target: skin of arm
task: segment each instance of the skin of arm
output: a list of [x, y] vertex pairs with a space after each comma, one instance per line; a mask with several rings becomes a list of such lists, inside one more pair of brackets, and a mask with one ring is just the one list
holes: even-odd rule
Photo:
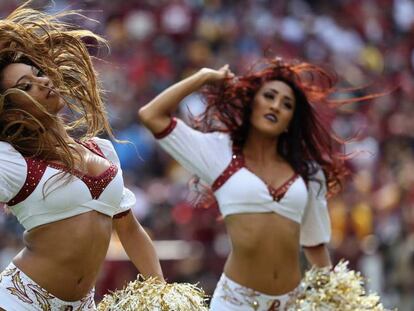
[[148, 277], [152, 276], [163, 280], [163, 276], [159, 260], [155, 251], [153, 243], [148, 235], [139, 223], [131, 211], [120, 218], [114, 218], [113, 223], [114, 227], [123, 246], [127, 254], [133, 263], [144, 277]]
[[138, 117], [142, 124], [148, 128], [152, 133], [158, 133], [162, 131], [170, 124], [171, 118], [171, 114], [176, 111], [181, 101], [187, 96], [200, 88], [207, 83], [211, 83], [222, 80], [227, 77], [231, 78], [235, 76], [229, 69], [228, 64], [217, 70], [204, 68], [185, 79], [171, 86], [165, 90], [146, 105], [139, 109], [138, 113]]
[[[227, 64], [218, 70], [204, 68], [185, 79], [169, 87], [138, 111], [138, 117], [142, 124], [146, 127], [153, 133], [158, 133], [163, 131], [171, 122], [171, 114], [176, 111], [180, 103], [185, 97], [201, 88], [204, 84], [220, 81], [227, 77], [235, 77], [230, 71]], [[162, 272], [154, 248], [150, 239], [132, 214], [128, 212], [127, 216], [118, 219], [114, 219], [114, 226], [125, 249], [128, 255], [141, 273], [145, 276], [150, 275], [154, 275], [162, 278]]]
[[309, 247], [303, 247], [305, 255], [309, 263], [313, 266], [320, 267], [324, 267], [331, 266], [332, 264], [327, 246], [325, 245], [327, 244], [322, 244], [318, 245]]

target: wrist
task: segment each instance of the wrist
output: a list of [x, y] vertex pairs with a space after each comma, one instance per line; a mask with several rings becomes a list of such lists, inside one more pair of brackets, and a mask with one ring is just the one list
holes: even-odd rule
[[195, 73], [194, 76], [197, 82], [197, 84], [198, 88], [199, 88], [205, 85], [209, 80], [209, 73], [202, 69], [201, 69]]

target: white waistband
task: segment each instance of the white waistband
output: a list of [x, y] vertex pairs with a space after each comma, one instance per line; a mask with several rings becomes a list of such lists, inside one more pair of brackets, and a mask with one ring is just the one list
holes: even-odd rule
[[94, 289], [91, 290], [85, 297], [78, 301], [65, 301], [58, 298], [51, 294], [41, 287], [21, 270], [12, 263], [10, 263], [0, 275], [0, 307], [5, 308], [8, 310], [42, 310], [42, 307], [50, 307], [47, 310], [96, 310], [94, 299]]
[[284, 310], [288, 305], [293, 304], [301, 289], [300, 283], [294, 290], [282, 295], [268, 295], [239, 284], [230, 279], [224, 274], [222, 274], [215, 291], [210, 306], [210, 310], [215, 311], [221, 310], [225, 311], [236, 310], [240, 311], [249, 310], [261, 311], [268, 310]]

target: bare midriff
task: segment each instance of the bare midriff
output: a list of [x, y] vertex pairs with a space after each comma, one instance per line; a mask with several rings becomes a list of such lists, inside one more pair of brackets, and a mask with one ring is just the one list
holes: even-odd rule
[[13, 259], [14, 264], [39, 285], [53, 295], [64, 301], [76, 301], [86, 296], [94, 286], [98, 273], [106, 255], [110, 240], [112, 229], [112, 218], [95, 211], [86, 213], [38, 227], [24, 233], [25, 248]]
[[299, 233], [300, 228], [299, 224], [275, 213], [256, 213], [254, 214], [240, 214], [230, 215], [225, 218], [226, 227], [231, 240], [232, 250], [225, 264], [224, 272], [227, 277], [243, 286], [253, 289], [268, 295], [281, 295], [289, 292], [297, 287], [301, 279], [301, 274], [299, 260]]

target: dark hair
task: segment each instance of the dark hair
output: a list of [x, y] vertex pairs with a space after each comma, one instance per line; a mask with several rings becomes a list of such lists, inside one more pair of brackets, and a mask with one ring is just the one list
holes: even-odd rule
[[327, 190], [330, 195], [338, 192], [341, 188], [341, 182], [347, 171], [345, 164], [346, 156], [343, 151], [344, 141], [337, 138], [328, 125], [327, 112], [331, 111], [333, 107], [349, 102], [353, 102], [370, 98], [369, 96], [344, 100], [331, 101], [328, 97], [336, 91], [337, 75], [333, 72], [311, 64], [297, 61], [285, 61], [280, 58], [264, 60], [264, 66], [259, 70], [234, 79], [226, 79], [223, 84], [210, 86], [203, 90], [202, 94], [206, 104], [206, 109], [200, 116], [192, 116], [191, 120], [194, 127], [203, 132], [209, 132], [220, 131], [229, 133], [234, 144], [239, 148], [243, 146], [250, 128], [250, 117], [254, 98], [259, 89], [267, 82], [276, 80], [284, 82], [292, 88], [296, 101], [296, 107], [287, 132], [282, 134], [278, 140], [277, 151], [305, 181], [313, 180], [318, 168], [322, 169], [326, 177]]

